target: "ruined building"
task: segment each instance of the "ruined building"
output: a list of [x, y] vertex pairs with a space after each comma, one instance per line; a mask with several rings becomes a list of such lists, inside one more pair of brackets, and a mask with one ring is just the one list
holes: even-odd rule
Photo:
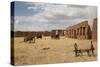
[[65, 36], [69, 38], [73, 38], [82, 39], [91, 39], [91, 31], [90, 27], [88, 23], [88, 21], [84, 21], [80, 23], [72, 26], [68, 26], [70, 27], [66, 28], [66, 31]]
[[92, 28], [92, 39], [96, 39], [97, 41], [97, 18], [94, 18]]
[[51, 31], [51, 35], [54, 35], [59, 34], [60, 36], [64, 36], [64, 30], [56, 29]]

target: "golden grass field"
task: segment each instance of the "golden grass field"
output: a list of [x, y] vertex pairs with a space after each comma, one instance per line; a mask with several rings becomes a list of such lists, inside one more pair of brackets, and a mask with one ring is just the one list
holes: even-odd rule
[[[74, 43], [76, 43], [80, 46], [78, 47], [83, 49], [88, 47], [90, 42], [90, 40], [84, 40], [72, 39], [61, 37], [61, 39], [60, 40], [52, 39], [49, 37], [44, 37], [41, 39], [37, 39], [35, 43], [23, 42], [23, 39], [25, 38], [21, 37], [15, 37], [14, 40], [14, 46], [15, 54], [14, 52], [15, 65], [21, 65], [25, 64], [23, 65], [30, 64], [46, 64], [51, 63], [49, 64], [54, 63], [65, 63], [70, 62], [89, 61], [93, 61], [97, 60], [97, 42], [95, 41], [93, 41], [93, 44], [96, 50], [95, 51], [95, 56], [93, 56], [89, 57], [85, 52], [83, 56], [75, 57], [74, 54], [74, 50], [73, 52], [74, 48]], [[51, 49], [44, 50], [42, 49], [45, 48], [49, 48]]]

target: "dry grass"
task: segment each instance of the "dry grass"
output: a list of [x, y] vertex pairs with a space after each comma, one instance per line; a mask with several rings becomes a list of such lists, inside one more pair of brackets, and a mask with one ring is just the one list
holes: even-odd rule
[[[92, 57], [86, 56], [88, 55], [84, 53], [84, 55], [83, 56], [75, 57], [74, 55], [73, 48], [74, 50], [73, 45], [76, 42], [79, 46], [81, 48], [86, 48], [87, 46], [88, 44], [89, 46], [89, 40], [84, 40], [70, 39], [62, 37], [60, 40], [51, 39], [50, 37], [46, 37], [46, 40], [45, 37], [42, 39], [38, 39], [37, 38], [36, 43], [33, 43], [23, 42], [23, 37], [16, 37], [15, 39], [14, 37], [14, 41], [15, 57], [15, 65], [32, 64], [41, 64], [56, 63], [71, 62], [86, 61], [93, 61], [97, 59], [97, 57], [95, 56], [90, 56]], [[93, 41], [93, 44], [97, 50], [96, 46], [97, 48], [97, 42], [95, 41]], [[51, 49], [44, 50], [42, 49], [45, 48], [49, 48]], [[96, 50], [95, 49], [95, 54], [97, 54], [96, 52], [98, 51]]]

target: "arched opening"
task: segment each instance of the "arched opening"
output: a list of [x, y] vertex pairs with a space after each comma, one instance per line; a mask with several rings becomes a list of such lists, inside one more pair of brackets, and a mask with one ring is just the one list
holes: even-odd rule
[[76, 38], [76, 30], [74, 30], [74, 38]]
[[85, 35], [85, 27], [83, 27], [83, 35]]
[[80, 35], [82, 35], [82, 27], [80, 27]]

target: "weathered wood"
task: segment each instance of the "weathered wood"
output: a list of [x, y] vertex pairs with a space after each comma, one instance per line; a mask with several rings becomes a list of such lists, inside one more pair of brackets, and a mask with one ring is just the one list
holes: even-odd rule
[[95, 49], [92, 43], [92, 40], [91, 42], [91, 47], [89, 49], [85, 48], [87, 49], [83, 48], [85, 49], [80, 49], [77, 44], [76, 42], [74, 45], [74, 52], [76, 57], [81, 55], [82, 56], [85, 51], [89, 57], [90, 56], [93, 55], [94, 57], [94, 51]]

